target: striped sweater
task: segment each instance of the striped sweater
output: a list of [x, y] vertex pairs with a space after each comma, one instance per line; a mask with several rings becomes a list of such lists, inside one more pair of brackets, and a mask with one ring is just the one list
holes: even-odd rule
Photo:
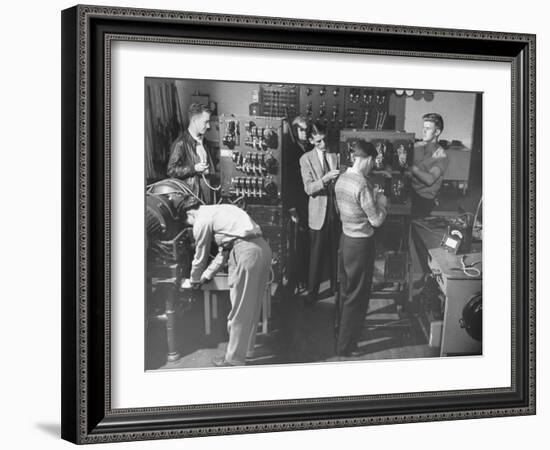
[[374, 232], [373, 227], [379, 227], [385, 219], [386, 215], [386, 209], [377, 204], [374, 195], [371, 183], [362, 175], [349, 169], [339, 177], [335, 185], [336, 201], [342, 224], [342, 230], [345, 235], [349, 237], [370, 237]]

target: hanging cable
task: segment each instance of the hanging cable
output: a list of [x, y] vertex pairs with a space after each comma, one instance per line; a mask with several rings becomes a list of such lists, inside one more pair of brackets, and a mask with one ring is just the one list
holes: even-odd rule
[[244, 199], [245, 199], [245, 196], [244, 195], [239, 197], [233, 201], [230, 202], [233, 204], [235, 204]]
[[216, 187], [211, 186], [208, 182], [204, 173], [202, 173], [202, 178], [204, 182], [209, 189], [213, 191], [218, 191], [220, 190], [222, 186], [220, 182], [220, 185]]

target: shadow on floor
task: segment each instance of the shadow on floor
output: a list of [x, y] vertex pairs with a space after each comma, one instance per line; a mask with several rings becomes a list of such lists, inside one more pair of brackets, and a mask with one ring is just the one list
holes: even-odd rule
[[[401, 293], [381, 292], [373, 294], [369, 307], [359, 345], [364, 354], [354, 358], [341, 358], [335, 356], [335, 308], [334, 297], [327, 293], [313, 306], [306, 305], [303, 297], [290, 296], [274, 299], [270, 321], [269, 333], [257, 335], [257, 357], [247, 361], [247, 365], [325, 362], [353, 359], [359, 360], [420, 358], [438, 356], [436, 350], [428, 346], [425, 338], [415, 321], [399, 312], [395, 300]], [[217, 319], [213, 320], [211, 334], [206, 336], [204, 332], [202, 303], [198, 302], [188, 309], [182, 318], [178, 336], [179, 349], [182, 356], [177, 362], [165, 363], [166, 346], [165, 342], [165, 333], [161, 327], [149, 333], [149, 351], [157, 353], [149, 358], [150, 369], [176, 369], [206, 367], [212, 367], [211, 361], [214, 356], [223, 355], [228, 338], [225, 326], [225, 319], [229, 311], [229, 300], [220, 296]], [[157, 365], [152, 367], [153, 359]]]

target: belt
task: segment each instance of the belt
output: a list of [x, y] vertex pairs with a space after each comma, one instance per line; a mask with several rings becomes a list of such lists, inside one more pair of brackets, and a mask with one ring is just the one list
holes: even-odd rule
[[243, 242], [249, 241], [262, 237], [262, 236], [261, 232], [260, 234], [256, 234], [244, 237], [238, 237], [222, 246], [226, 249], [230, 249], [235, 245], [238, 243]]
[[237, 238], [233, 241], [233, 244], [244, 241], [249, 241], [262, 237], [262, 236], [261, 232], [260, 234], [256, 234], [245, 237], [241, 237]]

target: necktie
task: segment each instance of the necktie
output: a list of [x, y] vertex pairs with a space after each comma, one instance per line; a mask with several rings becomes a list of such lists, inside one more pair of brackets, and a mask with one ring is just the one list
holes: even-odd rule
[[328, 161], [326, 157], [326, 152], [323, 152], [323, 175], [327, 174], [329, 171], [329, 167]]
[[[326, 188], [327, 198], [327, 207], [328, 219], [332, 221], [332, 217], [334, 210], [333, 203], [334, 205], [334, 187], [333, 183], [329, 183]], [[330, 168], [326, 155], [326, 152], [323, 152], [323, 176], [329, 172]]]

